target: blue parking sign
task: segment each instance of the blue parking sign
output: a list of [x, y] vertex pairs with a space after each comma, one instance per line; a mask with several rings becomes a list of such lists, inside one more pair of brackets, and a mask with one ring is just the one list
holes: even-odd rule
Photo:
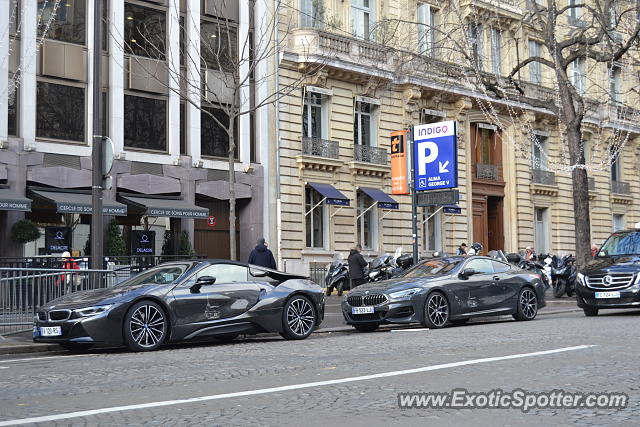
[[444, 189], [457, 187], [458, 173], [456, 121], [451, 121], [414, 126], [413, 134], [414, 142], [413, 158], [414, 166], [414, 190], [419, 191]]

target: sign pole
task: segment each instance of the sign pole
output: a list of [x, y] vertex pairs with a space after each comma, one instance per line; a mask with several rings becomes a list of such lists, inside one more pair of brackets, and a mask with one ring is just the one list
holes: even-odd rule
[[415, 178], [415, 171], [414, 146], [413, 148], [414, 140], [413, 128], [411, 128], [407, 135], [407, 145], [411, 161], [410, 162], [410, 187], [412, 203], [412, 232], [413, 254], [413, 264], [416, 265], [418, 261], [418, 245], [417, 212], [417, 200], [414, 182]]

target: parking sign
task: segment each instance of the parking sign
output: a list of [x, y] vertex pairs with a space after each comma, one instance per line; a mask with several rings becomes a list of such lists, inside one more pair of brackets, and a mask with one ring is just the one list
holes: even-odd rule
[[455, 120], [424, 125], [414, 126], [414, 190], [419, 191], [444, 189], [457, 187], [458, 172], [457, 155], [457, 137]]

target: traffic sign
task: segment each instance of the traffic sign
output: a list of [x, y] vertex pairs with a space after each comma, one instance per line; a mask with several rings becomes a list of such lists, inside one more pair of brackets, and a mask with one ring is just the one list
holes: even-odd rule
[[214, 227], [217, 225], [217, 221], [216, 217], [212, 216], [209, 216], [207, 220], [207, 222], [208, 226], [213, 227]]
[[443, 206], [443, 211], [444, 213], [453, 214], [461, 214], [462, 210], [459, 206], [455, 205], [451, 205], [449, 206]]
[[444, 189], [457, 187], [458, 172], [457, 153], [457, 137], [455, 120], [415, 126], [414, 131], [414, 190], [419, 191]]

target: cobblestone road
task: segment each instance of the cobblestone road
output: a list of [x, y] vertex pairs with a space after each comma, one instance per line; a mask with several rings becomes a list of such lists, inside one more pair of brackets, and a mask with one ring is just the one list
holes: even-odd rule
[[[123, 351], [106, 351], [87, 355], [21, 358], [3, 356], [0, 360], [0, 421], [178, 399], [184, 399], [351, 377], [489, 357], [495, 357], [583, 345], [596, 345], [591, 348], [570, 352], [485, 363], [391, 377], [262, 394], [106, 413], [45, 423], [40, 425], [203, 425], [319, 425], [375, 426], [380, 425], [577, 425], [581, 426], [636, 425], [640, 416], [640, 385], [637, 372], [640, 343], [637, 337], [640, 315], [636, 310], [585, 318], [580, 312], [541, 316], [533, 322], [498, 321], [436, 330], [407, 330], [365, 334], [349, 333], [316, 334], [302, 342], [285, 341], [280, 338], [250, 338], [227, 344], [177, 346], [151, 353], [131, 353]], [[571, 409], [522, 412], [518, 410], [494, 409], [398, 409], [397, 398], [399, 392], [449, 391], [461, 387], [476, 391], [523, 389], [533, 391], [620, 391], [630, 394], [629, 408], [622, 410], [586, 410]]]

